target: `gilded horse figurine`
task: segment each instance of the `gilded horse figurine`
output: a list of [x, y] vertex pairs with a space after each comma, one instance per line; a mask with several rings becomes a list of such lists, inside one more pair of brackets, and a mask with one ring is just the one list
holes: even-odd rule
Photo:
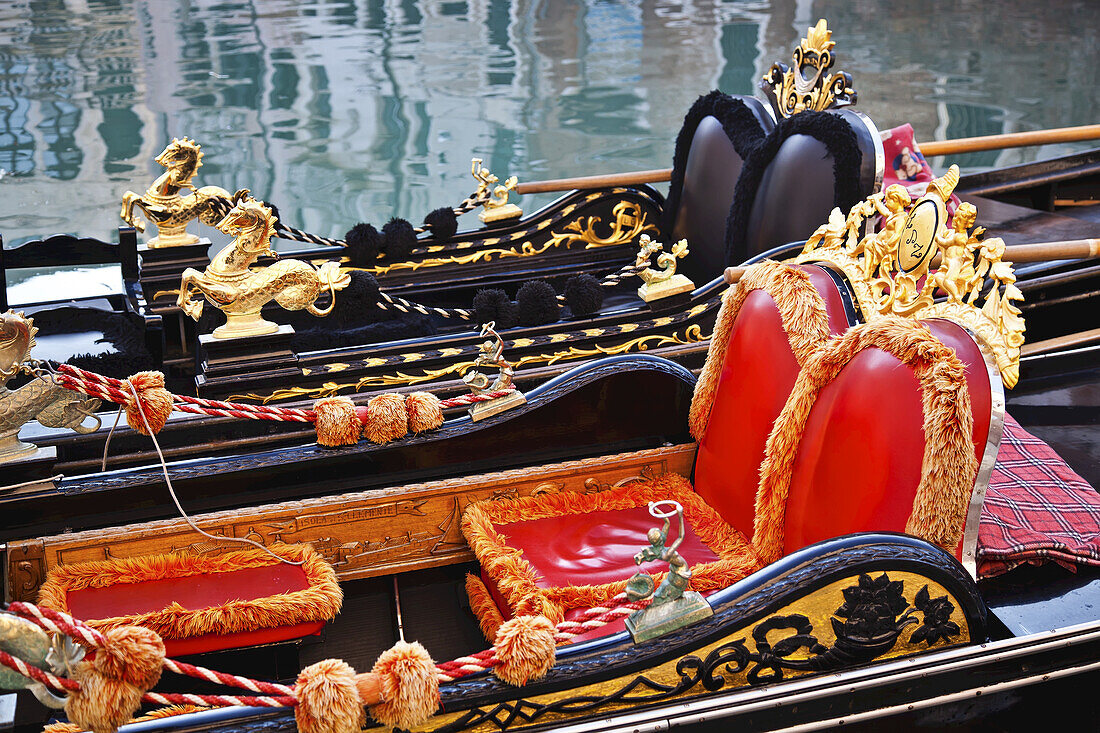
[[[204, 305], [200, 295], [227, 315], [227, 323], [213, 331], [214, 337], [223, 339], [275, 333], [279, 326], [261, 317], [262, 306], [272, 300], [288, 310], [305, 310], [316, 316], [327, 316], [335, 305], [335, 291], [345, 288], [350, 282], [350, 276], [340, 271], [338, 262], [327, 262], [317, 269], [302, 260], [291, 259], [278, 261], [267, 267], [253, 271], [249, 268], [262, 255], [278, 256], [269, 246], [276, 218], [268, 207], [250, 197], [240, 200], [215, 226], [221, 231], [235, 236], [235, 241], [217, 254], [203, 273], [189, 267], [184, 271], [177, 305], [191, 318], [198, 321]], [[318, 309], [314, 302], [326, 289], [332, 296], [332, 303], [325, 309]]]
[[[154, 160], [167, 169], [142, 196], [128, 190], [123, 197], [121, 218], [141, 232], [145, 232], [145, 224], [137, 218], [134, 209], [139, 208], [148, 220], [157, 226], [159, 234], [148, 242], [148, 246], [154, 248], [178, 246], [197, 243], [199, 237], [186, 231], [187, 224], [195, 218], [212, 227], [223, 217], [227, 209], [249, 194], [248, 189], [241, 189], [231, 197], [228, 191], [217, 186], [196, 187], [190, 182], [202, 164], [203, 153], [196, 142], [185, 137], [180, 139], [175, 138]], [[185, 196], [179, 193], [184, 189], [190, 189], [191, 193]]]
[[[94, 414], [101, 401], [65, 389], [56, 382], [53, 376], [40, 370], [29, 354], [35, 345], [33, 320], [20, 313], [9, 310], [0, 315], [0, 463], [31, 455], [37, 450], [36, 446], [19, 441], [18, 432], [26, 422], [34, 418], [45, 427], [68, 428], [80, 433], [95, 432], [100, 426], [100, 420]], [[35, 377], [30, 382], [15, 390], [8, 389], [7, 383], [21, 372]], [[94, 424], [85, 427], [84, 419], [92, 417]]]

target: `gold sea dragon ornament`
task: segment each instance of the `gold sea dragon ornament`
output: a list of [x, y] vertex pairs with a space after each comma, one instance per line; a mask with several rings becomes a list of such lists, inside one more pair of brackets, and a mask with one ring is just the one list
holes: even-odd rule
[[[958, 323], [974, 333], [992, 351], [1005, 385], [1010, 388], [1018, 382], [1020, 349], [1024, 342], [1025, 323], [1017, 303], [1023, 300], [1011, 263], [1002, 260], [1006, 246], [1000, 238], [981, 239], [983, 227], [974, 228], [976, 209], [970, 203], [961, 203], [948, 226], [946, 205], [959, 179], [959, 167], [953, 165], [946, 174], [930, 183], [926, 194], [909, 208], [910, 196], [902, 186], [896, 184], [854, 206], [847, 215], [834, 208], [827, 223], [812, 234], [795, 262], [825, 262], [841, 270], [849, 280], [864, 316], [893, 315], [923, 319], [942, 318]], [[878, 229], [861, 234], [866, 224], [881, 216], [884, 222]]]
[[[337, 262], [327, 262], [316, 269], [304, 261], [291, 259], [277, 261], [269, 266], [251, 270], [252, 266], [261, 255], [278, 256], [269, 246], [276, 218], [268, 207], [249, 197], [238, 203], [216, 226], [221, 231], [235, 236], [235, 241], [218, 253], [203, 273], [189, 267], [183, 273], [177, 305], [191, 318], [198, 320], [203, 310], [203, 297], [227, 315], [227, 322], [213, 331], [214, 337], [224, 339], [268, 334], [278, 331], [278, 325], [263, 318], [261, 312], [263, 305], [273, 300], [287, 310], [305, 310], [316, 316], [328, 316], [335, 304], [335, 293], [350, 284], [350, 275], [341, 272]], [[314, 302], [326, 290], [333, 299], [328, 308], [318, 308]]]
[[[63, 388], [31, 355], [37, 331], [32, 319], [9, 309], [0, 316], [0, 463], [30, 456], [36, 452], [37, 446], [19, 441], [18, 434], [23, 425], [34, 418], [45, 427], [71, 429], [79, 433], [92, 433], [100, 427], [100, 420], [93, 414], [101, 402]], [[34, 378], [16, 390], [9, 389], [7, 383], [20, 374], [30, 375]], [[94, 423], [85, 427], [84, 420], [90, 417]]]
[[[638, 290], [638, 295], [646, 302], [652, 302], [659, 299], [692, 291], [696, 285], [684, 275], [676, 273], [677, 260], [686, 256], [689, 252], [687, 239], [682, 239], [673, 245], [670, 252], [663, 252], [663, 244], [654, 240], [647, 234], [642, 234], [639, 239], [639, 252], [636, 258], [635, 268], [644, 268], [637, 275], [643, 280], [643, 284]], [[654, 254], [658, 255], [656, 261], [657, 269], [648, 266]]]
[[[145, 232], [145, 223], [138, 218], [134, 208], [140, 209], [148, 220], [157, 226], [158, 234], [147, 243], [152, 248], [180, 246], [197, 243], [199, 237], [186, 231], [187, 224], [195, 218], [213, 227], [224, 215], [227, 208], [249, 195], [248, 189], [241, 189], [231, 196], [228, 191], [216, 186], [197, 188], [190, 182], [202, 164], [203, 153], [196, 142], [185, 137], [181, 139], [175, 138], [154, 160], [167, 169], [142, 195], [128, 190], [123, 197], [121, 218], [139, 231]], [[186, 196], [179, 193], [185, 189], [191, 191]]]

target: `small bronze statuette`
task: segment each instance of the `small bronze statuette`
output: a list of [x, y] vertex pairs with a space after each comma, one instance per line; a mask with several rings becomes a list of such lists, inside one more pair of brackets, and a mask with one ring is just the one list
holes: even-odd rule
[[[636, 642], [653, 639], [714, 615], [712, 608], [699, 593], [689, 590], [691, 571], [686, 561], [677, 551], [685, 536], [685, 524], [682, 505], [675, 501], [668, 500], [649, 503], [649, 513], [655, 518], [664, 520], [661, 528], [651, 528], [647, 534], [648, 545], [634, 556], [636, 564], [656, 560], [668, 561], [669, 570], [661, 584], [655, 588], [653, 576], [645, 572], [636, 573], [628, 582], [626, 593], [628, 600], [635, 601], [653, 597], [649, 606], [630, 615], [624, 623]], [[680, 531], [677, 538], [670, 546], [666, 545], [673, 515], [678, 517]], [[663, 506], [672, 507], [663, 511]]]
[[[675, 295], [692, 291], [695, 287], [694, 283], [684, 275], [676, 273], [677, 259], [685, 257], [689, 253], [687, 239], [682, 239], [673, 246], [670, 252], [663, 252], [663, 244], [655, 241], [647, 234], [642, 234], [639, 240], [640, 249], [634, 266], [647, 268], [638, 273], [644, 283], [638, 290], [638, 295], [647, 303]], [[658, 268], [646, 267], [654, 254], [658, 254], [656, 262]]]
[[[481, 344], [479, 354], [470, 370], [463, 375], [462, 380], [473, 394], [477, 395], [514, 388], [513, 379], [514, 369], [509, 361], [503, 357], [504, 341], [495, 330], [495, 322], [490, 322], [483, 327], [479, 336], [492, 338]], [[474, 404], [468, 411], [471, 418], [475, 422], [526, 403], [526, 397], [517, 390], [510, 394], [487, 401]], [[490, 382], [490, 377], [479, 371], [479, 367], [496, 367], [499, 371], [496, 379]]]
[[790, 67], [777, 61], [766, 74], [759, 85], [770, 102], [778, 117], [788, 117], [806, 110], [816, 111], [853, 105], [857, 98], [851, 75], [843, 71], [827, 74], [835, 63], [833, 52], [835, 44], [831, 39], [831, 32], [827, 27], [825, 19], [820, 19], [815, 27], [807, 29], [807, 33], [793, 53], [794, 65]]
[[[224, 216], [226, 209], [247, 196], [249, 190], [243, 189], [231, 196], [228, 191], [216, 186], [196, 187], [190, 182], [202, 164], [203, 153], [196, 142], [184, 137], [172, 141], [154, 161], [168, 169], [141, 196], [129, 190], [123, 196], [121, 218], [141, 232], [145, 232], [145, 223], [136, 216], [134, 209], [139, 208], [151, 222], [157, 226], [158, 235], [148, 242], [149, 247], [158, 248], [188, 245], [198, 242], [198, 237], [186, 231], [187, 224], [195, 218], [212, 227]], [[185, 196], [179, 193], [185, 188], [192, 192]]]
[[[276, 219], [269, 208], [249, 197], [239, 202], [216, 226], [219, 230], [236, 236], [235, 241], [217, 254], [203, 273], [189, 267], [184, 271], [177, 305], [197, 322], [204, 306], [200, 295], [227, 315], [227, 323], [214, 330], [213, 336], [222, 339], [271, 334], [278, 331], [278, 325], [263, 318], [261, 312], [263, 305], [272, 300], [287, 310], [305, 310], [316, 316], [329, 315], [335, 303], [335, 292], [350, 284], [350, 276], [340, 271], [338, 262], [327, 262], [316, 269], [304, 261], [289, 258], [254, 271], [249, 268], [262, 255], [278, 256], [269, 246]], [[327, 289], [333, 300], [327, 308], [319, 310], [313, 302]]]
[[[27, 458], [35, 454], [37, 446], [19, 441], [18, 434], [23, 425], [34, 418], [45, 427], [72, 429], [80, 434], [93, 432], [100, 427], [100, 420], [93, 414], [100, 404], [99, 400], [65, 389], [29, 355], [35, 344], [33, 320], [20, 313], [9, 310], [0, 315], [0, 463]], [[7, 383], [19, 373], [34, 376], [32, 380], [16, 390], [8, 390]], [[90, 416], [95, 425], [84, 426], [84, 420]]]
[[478, 182], [478, 188], [474, 195], [477, 200], [485, 200], [482, 211], [479, 215], [479, 219], [486, 224], [522, 217], [522, 208], [508, 201], [510, 193], [515, 190], [518, 183], [517, 177], [511, 176], [501, 185], [491, 188], [500, 181], [498, 177], [482, 166], [482, 159], [473, 158], [471, 165], [471, 173]]

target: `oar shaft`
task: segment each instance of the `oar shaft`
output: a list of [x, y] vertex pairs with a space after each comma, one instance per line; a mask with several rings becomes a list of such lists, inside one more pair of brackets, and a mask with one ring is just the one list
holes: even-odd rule
[[[920, 144], [921, 151], [926, 157], [959, 154], [1007, 148], [1100, 139], [1100, 124], [1090, 125], [940, 141], [931, 141]], [[578, 189], [589, 189], [666, 182], [671, 178], [671, 168], [614, 174], [587, 176], [534, 182], [520, 183], [515, 189], [518, 194], [557, 192]]]
[[1100, 124], [995, 135], [920, 143], [921, 152], [925, 157], [960, 154], [1017, 147], [1083, 141], [1100, 138]]

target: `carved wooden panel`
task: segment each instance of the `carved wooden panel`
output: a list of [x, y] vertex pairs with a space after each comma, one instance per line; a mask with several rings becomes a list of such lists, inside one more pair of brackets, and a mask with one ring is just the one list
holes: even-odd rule
[[[694, 443], [650, 450], [371, 491], [283, 503], [195, 516], [196, 524], [214, 536], [246, 538], [266, 544], [310, 542], [333, 565], [340, 579], [349, 580], [469, 561], [473, 559], [459, 528], [465, 506], [482, 499], [506, 500], [531, 494], [571, 491], [588, 493], [605, 490], [637, 478], [650, 478], [669, 471], [689, 475], [694, 458]], [[68, 534], [9, 544], [8, 565], [14, 599], [32, 600], [49, 569], [62, 564], [172, 552], [217, 553], [241, 547], [237, 543], [207, 539], [180, 519]]]

